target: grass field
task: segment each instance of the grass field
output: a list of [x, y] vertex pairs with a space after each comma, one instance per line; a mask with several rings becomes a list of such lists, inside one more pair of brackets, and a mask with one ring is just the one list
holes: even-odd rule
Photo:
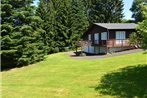
[[[125, 68], [129, 66], [139, 66], [137, 65], [142, 64], [146, 65], [147, 63], [147, 54], [142, 53], [144, 52], [140, 52], [138, 53], [130, 54], [126, 55], [107, 58], [94, 60], [76, 60], [69, 57], [63, 53], [60, 53], [49, 55], [47, 57], [44, 61], [31, 65], [20, 68], [17, 68], [6, 71], [1, 72], [2, 78], [2, 98], [113, 98], [115, 97], [110, 95], [112, 94], [103, 94], [98, 90], [96, 90], [98, 86], [100, 83], [101, 77], [112, 72], [114, 72], [121, 69], [121, 68]], [[145, 93], [142, 94], [146, 94], [146, 91]]]

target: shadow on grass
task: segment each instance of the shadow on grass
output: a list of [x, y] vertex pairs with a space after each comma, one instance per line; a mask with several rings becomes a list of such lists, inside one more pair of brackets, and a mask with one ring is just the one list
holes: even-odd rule
[[99, 85], [94, 89], [100, 92], [101, 94], [114, 96], [118, 98], [147, 98], [147, 64], [142, 64], [144, 65], [132, 66], [123, 68], [115, 72], [109, 73], [105, 75], [101, 78], [100, 85]]

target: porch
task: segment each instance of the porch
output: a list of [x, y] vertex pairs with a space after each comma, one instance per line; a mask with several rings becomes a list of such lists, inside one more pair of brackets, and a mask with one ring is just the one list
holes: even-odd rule
[[98, 46], [96, 45], [100, 46], [111, 47], [131, 47], [131, 43], [130, 45], [129, 40], [125, 39], [126, 40], [121, 40], [111, 39], [109, 40], [100, 40], [102, 41], [95, 40], [92, 42], [92, 46]]

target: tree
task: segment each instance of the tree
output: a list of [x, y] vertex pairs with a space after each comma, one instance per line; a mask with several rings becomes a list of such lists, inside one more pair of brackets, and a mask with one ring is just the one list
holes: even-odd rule
[[135, 32], [134, 32], [130, 34], [129, 41], [131, 45], [137, 47], [135, 48], [139, 48], [141, 43], [141, 39], [139, 34]]
[[141, 46], [143, 49], [147, 49], [147, 19], [144, 20], [138, 24], [137, 29], [136, 29], [138, 34], [142, 35], [141, 36]]
[[112, 23], [121, 22], [121, 21], [123, 17], [123, 12], [122, 14], [123, 8], [123, 4], [122, 0], [112, 0], [114, 1], [110, 0], [84, 0], [86, 4], [85, 4], [87, 8], [87, 12], [89, 13], [87, 13], [89, 18], [89, 22], [92, 23], [96, 22], [103, 23]]
[[35, 7], [31, 6], [32, 0], [3, 0], [1, 5], [2, 9], [1, 16], [2, 16], [1, 33], [2, 40], [1, 45], [2, 53], [1, 51], [2, 63], [2, 69], [7, 68], [16, 67], [24, 65], [26, 65], [39, 61], [43, 59], [45, 54], [46, 54], [47, 49], [43, 42], [42, 41], [42, 37], [41, 35], [43, 31], [41, 27], [39, 26], [42, 20], [38, 17], [34, 16], [34, 8]]
[[[43, 38], [44, 44], [48, 46], [49, 50], [49, 54], [50, 53], [58, 52], [54, 50], [59, 50], [55, 47], [59, 44], [57, 41], [56, 36], [57, 38], [56, 29], [54, 28], [58, 28], [56, 26], [56, 15], [57, 11], [56, 11], [58, 8], [58, 4], [60, 4], [58, 1], [58, 3], [54, 0], [40, 0], [39, 5], [36, 11], [36, 15], [40, 17], [43, 21], [41, 25], [41, 26], [44, 31], [43, 36], [42, 34]], [[56, 39], [56, 43], [55, 41]]]
[[[64, 45], [69, 46], [69, 45], [71, 46], [75, 46], [74, 43], [74, 41], [80, 40], [82, 35], [83, 35], [84, 30], [85, 31], [89, 24], [88, 23], [88, 19], [86, 13], [86, 9], [82, 0], [66, 0], [68, 1], [64, 4], [68, 4], [62, 7], [64, 8], [59, 8], [63, 11], [58, 10], [60, 11], [58, 12], [60, 17], [58, 21], [59, 22], [61, 23], [59, 24], [63, 26], [61, 27], [65, 27], [64, 30], [60, 29], [60, 33], [61, 31], [65, 36], [62, 37], [66, 40], [65, 42], [66, 44]], [[62, 12], [64, 13], [59, 13]]]
[[135, 22], [140, 22], [144, 20], [145, 18], [144, 13], [143, 15], [143, 11], [147, 5], [147, 1], [145, 0], [134, 0], [132, 6], [130, 10], [131, 10], [133, 14], [132, 13], [132, 18], [136, 19], [135, 20]]
[[122, 18], [121, 23], [134, 23], [134, 20], [127, 19], [123, 19]]
[[81, 36], [86, 29], [88, 25], [88, 21], [86, 13], [85, 6], [83, 6], [83, 1], [81, 0], [57, 0], [59, 1], [53, 0], [40, 0], [39, 6], [36, 12], [36, 16], [37, 15], [45, 22], [41, 25], [43, 25], [43, 29], [45, 30], [45, 41], [47, 45], [48, 45], [50, 49], [50, 53], [54, 52], [53, 50], [58, 48], [60, 51], [64, 50], [65, 47], [74, 47], [74, 40], [78, 40], [82, 37]]
[[141, 21], [143, 22], [138, 22], [136, 29], [136, 32], [132, 34], [131, 33], [130, 40], [131, 38], [131, 43], [139, 43], [143, 49], [147, 49], [147, 39], [146, 41], [147, 37], [147, 6], [143, 4], [142, 5], [141, 4], [142, 8], [140, 12], [141, 14], [144, 18], [142, 19], [145, 19]]

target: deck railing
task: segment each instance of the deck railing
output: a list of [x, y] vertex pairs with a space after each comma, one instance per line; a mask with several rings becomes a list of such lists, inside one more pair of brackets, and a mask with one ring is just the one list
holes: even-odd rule
[[104, 40], [98, 41], [100, 40], [88, 41], [89, 40], [82, 41], [78, 41], [77, 45], [79, 46], [88, 45], [97, 46], [101, 46], [114, 47], [130, 47], [131, 46], [129, 42], [129, 40], [124, 39], [126, 40], [121, 40], [111, 39], [109, 40]]
[[112, 40], [107, 40], [107, 47], [126, 47], [130, 46], [129, 40], [120, 40], [110, 39]]
[[130, 46], [129, 40], [121, 40], [112, 39], [108, 40], [100, 40], [102, 41], [94, 40], [92, 43], [92, 45], [107, 46], [108, 47], [126, 47]]

